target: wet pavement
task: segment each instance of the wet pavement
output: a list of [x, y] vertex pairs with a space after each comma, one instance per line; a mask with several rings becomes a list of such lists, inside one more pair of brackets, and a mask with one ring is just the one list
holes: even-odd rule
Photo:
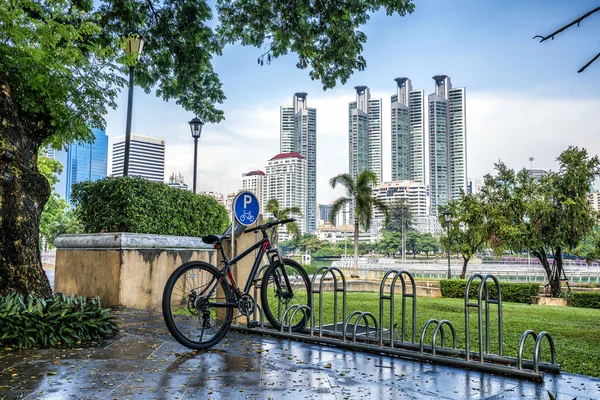
[[42, 349], [18, 351], [0, 350], [0, 399], [277, 399], [282, 398], [301, 399], [548, 399], [547, 390], [560, 400], [600, 399], [600, 379], [570, 374], [548, 375], [542, 383], [379, 355], [357, 352], [258, 335], [251, 335], [230, 331], [221, 343], [209, 351], [193, 352], [175, 342], [169, 335], [160, 313], [126, 309], [114, 311], [121, 328], [119, 337], [89, 346], [66, 349]]

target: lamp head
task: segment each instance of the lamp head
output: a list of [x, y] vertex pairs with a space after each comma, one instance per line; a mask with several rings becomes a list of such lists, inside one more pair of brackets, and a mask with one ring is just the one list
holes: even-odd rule
[[199, 118], [195, 117], [189, 122], [192, 136], [195, 140], [196, 139], [200, 138], [201, 134], [202, 128], [204, 124]]

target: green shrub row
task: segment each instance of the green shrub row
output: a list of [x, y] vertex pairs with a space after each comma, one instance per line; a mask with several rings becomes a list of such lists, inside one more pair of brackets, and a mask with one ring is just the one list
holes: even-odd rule
[[571, 293], [572, 305], [574, 307], [589, 308], [600, 309], [600, 292], [575, 292]]
[[111, 315], [109, 309], [102, 308], [99, 297], [89, 298], [78, 296], [68, 297], [62, 294], [55, 294], [49, 299], [36, 298], [30, 295], [26, 297], [21, 294], [13, 293], [4, 297], [0, 297], [0, 347], [20, 348], [45, 347], [54, 347], [62, 345], [72, 345], [77, 343], [102, 339], [113, 336], [118, 332], [118, 328]]
[[[501, 282], [500, 285], [502, 296], [502, 301], [521, 303], [527, 303], [531, 300], [531, 296], [535, 296], [539, 294], [539, 284], [509, 283]], [[450, 280], [440, 280], [440, 286], [442, 293], [442, 297], [449, 298], [464, 298], [466, 288], [467, 280], [452, 279]], [[477, 298], [477, 291], [479, 286], [480, 280], [474, 280], [470, 286], [469, 295], [470, 298]], [[489, 297], [494, 299], [497, 298], [495, 283], [487, 281]]]
[[72, 202], [75, 206], [75, 214], [81, 223], [86, 233], [111, 232], [127, 232], [187, 236], [199, 236], [223, 232], [230, 222], [225, 207], [209, 196], [197, 195], [190, 191], [172, 188], [163, 183], [152, 182], [138, 177], [108, 177], [94, 182], [86, 181], [73, 185]]

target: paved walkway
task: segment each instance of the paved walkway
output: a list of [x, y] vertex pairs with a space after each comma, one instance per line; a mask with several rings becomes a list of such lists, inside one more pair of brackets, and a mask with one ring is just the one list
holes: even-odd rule
[[546, 377], [545, 382], [538, 383], [449, 367], [339, 349], [263, 336], [230, 332], [220, 344], [209, 351], [193, 352], [177, 343], [169, 336], [159, 313], [134, 310], [114, 311], [120, 321], [121, 335], [117, 338], [81, 348], [14, 351], [0, 350], [0, 399], [270, 399], [288, 398], [297, 399], [548, 399], [547, 391], [551, 391], [560, 400], [600, 399], [600, 379], [568, 374]]

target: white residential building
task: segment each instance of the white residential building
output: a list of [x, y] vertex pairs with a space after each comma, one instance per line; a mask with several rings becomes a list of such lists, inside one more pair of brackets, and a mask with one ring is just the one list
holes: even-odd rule
[[[403, 181], [381, 182], [373, 191], [374, 196], [388, 205], [392, 206], [404, 200], [408, 205], [411, 211], [414, 216], [424, 216], [428, 214], [427, 205], [426, 186], [420, 183], [408, 180]], [[375, 208], [373, 214], [375, 219], [383, 219], [384, 215], [380, 210]]]
[[284, 106], [280, 107], [280, 153], [288, 153], [295, 152], [301, 155], [306, 161], [307, 166], [306, 181], [305, 185], [307, 196], [302, 218], [304, 219], [307, 232], [311, 232], [315, 230], [317, 226], [317, 209], [316, 196], [317, 176], [316, 119], [317, 121], [316, 109], [308, 107], [307, 102], [307, 93], [299, 92], [294, 94], [292, 107]]
[[250, 191], [256, 196], [260, 203], [261, 213], [263, 213], [264, 207], [267, 205], [262, 203], [263, 177], [264, 179], [265, 173], [259, 170], [255, 170], [249, 172], [242, 175], [242, 191]]
[[[163, 138], [156, 137], [139, 134], [131, 134], [128, 176], [138, 176], [151, 181], [164, 182], [165, 148], [165, 142]], [[123, 170], [125, 147], [125, 135], [114, 138], [113, 144], [112, 165], [112, 176], [123, 176]]]
[[[263, 179], [262, 204], [266, 205], [270, 199], [277, 199], [281, 209], [297, 207], [301, 210], [306, 210], [307, 192], [306, 181], [307, 167], [307, 163], [306, 159], [296, 152], [291, 152], [287, 153], [280, 153], [268, 161]], [[306, 233], [306, 219], [295, 215], [298, 226], [302, 234]], [[280, 231], [285, 233], [285, 228]]]
[[593, 191], [595, 192], [588, 193], [588, 196], [590, 204], [592, 208], [596, 213], [600, 213], [600, 192], [598, 191]]

